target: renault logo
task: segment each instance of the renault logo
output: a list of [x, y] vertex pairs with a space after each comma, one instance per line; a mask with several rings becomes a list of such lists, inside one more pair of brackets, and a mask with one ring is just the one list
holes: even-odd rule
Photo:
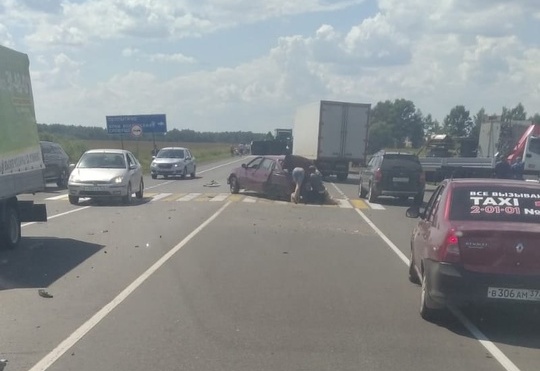
[[524, 249], [524, 245], [522, 243], [518, 243], [515, 248], [516, 248], [516, 251], [517, 253], [521, 253]]

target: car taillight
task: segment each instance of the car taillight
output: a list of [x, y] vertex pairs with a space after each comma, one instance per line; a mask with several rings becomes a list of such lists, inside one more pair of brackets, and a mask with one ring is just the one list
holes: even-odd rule
[[439, 251], [440, 261], [454, 263], [456, 263], [460, 261], [459, 239], [454, 230], [452, 229], [447, 235], [444, 242]]
[[380, 182], [382, 179], [382, 173], [379, 167], [375, 172], [374, 177], [374, 178], [376, 182]]

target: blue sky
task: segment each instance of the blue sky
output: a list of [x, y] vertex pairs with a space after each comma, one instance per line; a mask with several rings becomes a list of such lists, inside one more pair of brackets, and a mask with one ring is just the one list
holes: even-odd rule
[[540, 39], [540, 3], [536, 0], [407, 0], [304, 0], [300, 2], [284, 0], [0, 0], [0, 44], [27, 53], [30, 58], [37, 119], [39, 123], [57, 123], [104, 127], [106, 115], [162, 113], [167, 114], [168, 128], [186, 128], [203, 131], [247, 130], [265, 132], [277, 127], [292, 127], [296, 107], [317, 100], [328, 99], [375, 104], [382, 100], [401, 98], [412, 100], [419, 109], [441, 121], [455, 105], [462, 104], [474, 114], [483, 107], [490, 113], [500, 113], [502, 106], [513, 107], [521, 101], [530, 115], [540, 111]]

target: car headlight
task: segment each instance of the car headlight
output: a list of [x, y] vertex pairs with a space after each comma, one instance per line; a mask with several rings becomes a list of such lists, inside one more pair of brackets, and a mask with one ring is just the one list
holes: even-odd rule
[[176, 163], [172, 166], [177, 167], [181, 166], [181, 163]]
[[113, 183], [120, 184], [118, 183], [122, 183], [123, 179], [123, 177], [122, 176], [118, 176], [118, 177], [113, 178]]
[[158, 165], [154, 162], [151, 162], [151, 166], [150, 164], [151, 167], [155, 167]]
[[72, 173], [69, 178], [68, 182], [75, 182], [75, 183], [79, 182], [80, 178], [79, 178], [78, 174], [74, 173]]

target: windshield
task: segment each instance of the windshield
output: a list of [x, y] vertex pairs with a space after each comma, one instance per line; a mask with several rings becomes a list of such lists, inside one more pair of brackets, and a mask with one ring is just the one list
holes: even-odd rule
[[159, 158], [172, 158], [183, 159], [184, 157], [184, 150], [176, 149], [163, 149], [158, 153], [156, 157]]
[[479, 186], [474, 188], [460, 187], [453, 190], [451, 201], [450, 216], [450, 220], [482, 221], [501, 222], [509, 222], [540, 223], [540, 189], [534, 189], [522, 187], [497, 187]]
[[125, 159], [123, 154], [111, 153], [87, 153], [82, 156], [77, 168], [117, 168], [119, 169], [126, 168], [126, 164]]
[[528, 146], [528, 150], [536, 154], [540, 154], [540, 137], [531, 137], [529, 140]]
[[386, 169], [398, 167], [412, 168], [420, 170], [421, 166], [418, 157], [415, 155], [391, 154], [386, 154], [382, 163], [381, 168]]

